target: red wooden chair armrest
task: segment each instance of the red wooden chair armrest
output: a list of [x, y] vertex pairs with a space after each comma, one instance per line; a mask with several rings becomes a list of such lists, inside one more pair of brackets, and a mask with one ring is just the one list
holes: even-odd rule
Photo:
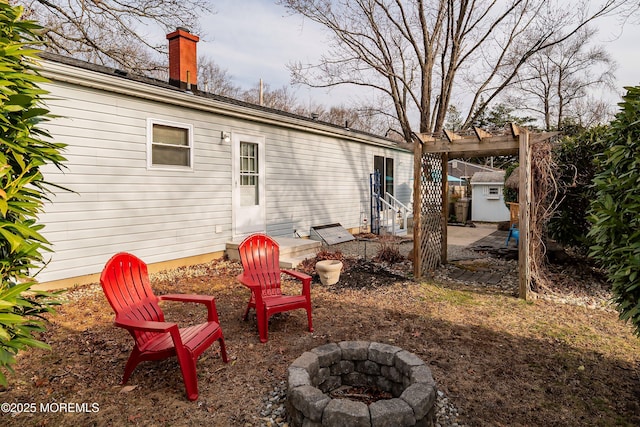
[[281, 270], [281, 272], [291, 276], [302, 281], [309, 280], [313, 279], [312, 278], [312, 277], [304, 273], [298, 271], [292, 270]]
[[159, 300], [163, 300], [178, 301], [189, 302], [207, 304], [211, 301], [215, 301], [215, 297], [207, 295], [191, 294], [168, 294], [164, 295], [157, 296]]
[[191, 294], [167, 294], [165, 295], [158, 296], [159, 301], [160, 300], [174, 301], [178, 302], [193, 303], [203, 304], [207, 306], [208, 314], [208, 321], [214, 321], [219, 323], [218, 315], [215, 303], [215, 297], [207, 295]]
[[281, 272], [293, 277], [301, 281], [302, 281], [303, 288], [303, 292], [301, 293], [305, 294], [310, 292], [310, 286], [312, 278], [312, 277], [304, 273], [293, 270], [281, 270]]
[[128, 319], [116, 319], [113, 323], [117, 326], [129, 330], [143, 331], [150, 332], [169, 332], [173, 328], [178, 329], [177, 323], [171, 322], [145, 321]]

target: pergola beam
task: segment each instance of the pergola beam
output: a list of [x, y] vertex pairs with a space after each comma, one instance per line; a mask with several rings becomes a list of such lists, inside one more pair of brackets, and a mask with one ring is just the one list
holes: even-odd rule
[[519, 138], [510, 135], [502, 136], [485, 136], [489, 133], [476, 131], [476, 135], [466, 136], [460, 136], [452, 133], [445, 138], [434, 139], [431, 135], [425, 134], [418, 134], [424, 143], [423, 148], [423, 153], [448, 153], [449, 157], [474, 157], [518, 154], [519, 148]]

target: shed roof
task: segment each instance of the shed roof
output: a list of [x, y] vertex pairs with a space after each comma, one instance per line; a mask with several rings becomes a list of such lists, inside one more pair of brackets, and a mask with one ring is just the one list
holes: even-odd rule
[[504, 180], [505, 171], [499, 170], [501, 171], [487, 172], [477, 172], [472, 176], [471, 180], [471, 184], [488, 184], [486, 183], [503, 184]]

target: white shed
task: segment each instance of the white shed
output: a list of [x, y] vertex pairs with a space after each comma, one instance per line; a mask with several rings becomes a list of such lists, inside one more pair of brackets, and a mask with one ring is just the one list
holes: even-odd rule
[[338, 223], [350, 230], [358, 230], [369, 216], [370, 197], [369, 176], [380, 162], [387, 165], [388, 191], [406, 205], [410, 205], [413, 155], [389, 139], [199, 91], [192, 85], [178, 86], [130, 75], [108, 68], [47, 54], [39, 71], [52, 82], [41, 86], [50, 92], [46, 104], [56, 117], [45, 125], [55, 141], [66, 143], [66, 169], [44, 168], [46, 180], [74, 191], [58, 191], [39, 219], [44, 226], [43, 235], [52, 243], [51, 261], [36, 278], [51, 287], [95, 282], [106, 261], [117, 251], [132, 252], [150, 264], [173, 266], [202, 262], [221, 256], [227, 242], [253, 232], [265, 232], [275, 237], [307, 237], [312, 226]]
[[471, 179], [472, 194], [471, 211], [472, 221], [485, 222], [495, 222], [508, 221], [510, 217], [509, 209], [505, 205], [503, 193], [505, 171], [496, 171], [494, 172], [476, 172]]

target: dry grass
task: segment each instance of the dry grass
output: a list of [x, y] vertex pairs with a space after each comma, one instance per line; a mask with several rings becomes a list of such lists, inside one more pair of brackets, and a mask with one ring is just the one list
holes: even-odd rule
[[[629, 328], [619, 322], [615, 313], [541, 301], [528, 303], [503, 293], [479, 292], [461, 287], [454, 289], [433, 283], [390, 280], [371, 288], [343, 285], [338, 291], [313, 284], [314, 333], [307, 332], [305, 311], [299, 310], [272, 320], [269, 330], [269, 342], [260, 345], [254, 319], [244, 323], [241, 318], [249, 293], [233, 279], [239, 270], [238, 264], [220, 261], [210, 265], [159, 275], [152, 283], [158, 293], [189, 292], [214, 294], [232, 362], [223, 364], [215, 345], [198, 360], [200, 399], [193, 403], [186, 400], [179, 370], [174, 360], [141, 363], [124, 389], [119, 383], [132, 340], [125, 331], [112, 327], [112, 312], [97, 285], [68, 293], [70, 301], [59, 310], [43, 339], [51, 344], [52, 351], [35, 350], [21, 355], [9, 389], [0, 393], [0, 403], [98, 403], [98, 413], [44, 413], [0, 414], [0, 424], [15, 426], [77, 426], [172, 425], [261, 426], [260, 414], [264, 397], [285, 380], [288, 365], [303, 352], [322, 344], [344, 340], [367, 340], [394, 344], [419, 355], [430, 365], [438, 386], [461, 411], [463, 423], [473, 426], [529, 426], [640, 425], [639, 343]], [[205, 315], [195, 306], [164, 305], [169, 319], [184, 323]]]

